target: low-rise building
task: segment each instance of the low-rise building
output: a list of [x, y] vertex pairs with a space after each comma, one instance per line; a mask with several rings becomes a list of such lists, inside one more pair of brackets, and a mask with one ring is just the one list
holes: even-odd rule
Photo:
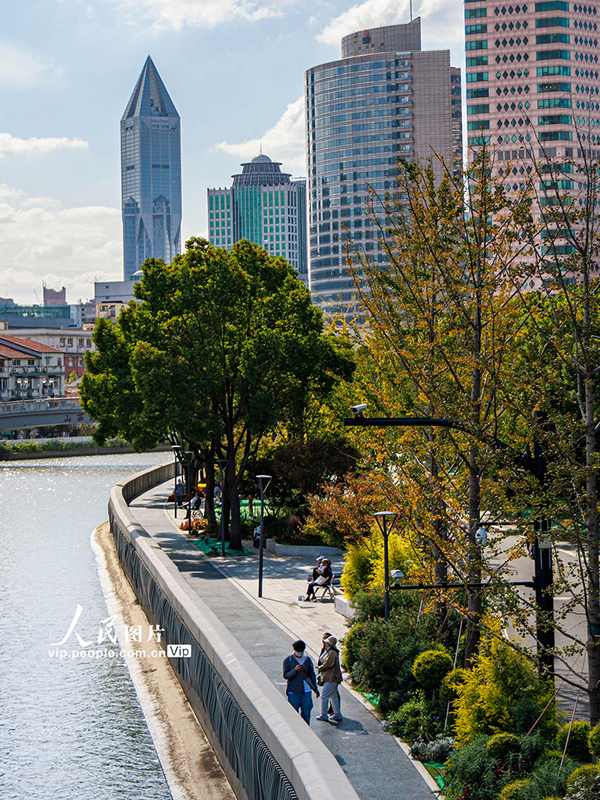
[[58, 329], [49, 328], [45, 329], [24, 329], [20, 328], [15, 330], [9, 329], [11, 337], [17, 339], [30, 339], [44, 345], [48, 345], [60, 351], [63, 357], [63, 362], [67, 379], [74, 371], [79, 378], [85, 372], [84, 355], [87, 350], [93, 349], [92, 335], [93, 325], [82, 328]]
[[49, 345], [24, 337], [13, 337], [0, 330], [0, 400], [37, 399], [64, 395], [65, 375], [64, 356], [60, 350]]

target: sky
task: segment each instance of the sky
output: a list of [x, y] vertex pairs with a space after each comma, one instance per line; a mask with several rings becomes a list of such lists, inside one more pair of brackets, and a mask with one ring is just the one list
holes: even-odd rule
[[[181, 117], [183, 206], [182, 240], [207, 233], [206, 188], [229, 186], [241, 163], [258, 154], [261, 140], [263, 151], [295, 177], [305, 176], [303, 84], [305, 69], [340, 57], [340, 37], [358, 30], [409, 21], [409, 0], [365, 0], [354, 4], [338, 0], [26, 0], [4, 5], [0, 47], [0, 253], [0, 295], [28, 305], [41, 301], [43, 282], [50, 288], [66, 287], [68, 303], [93, 298], [93, 281], [123, 280], [120, 196], [120, 120], [147, 56], [151, 56]], [[413, 0], [413, 16], [422, 18], [423, 49], [451, 49], [453, 65], [465, 67], [462, 0]]]

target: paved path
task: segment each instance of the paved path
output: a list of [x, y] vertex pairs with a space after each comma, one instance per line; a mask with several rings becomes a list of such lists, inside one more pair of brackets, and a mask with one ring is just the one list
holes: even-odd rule
[[[306, 586], [305, 576], [315, 560], [275, 556], [265, 552], [263, 598], [257, 599], [258, 557], [254, 554], [238, 558], [205, 557], [185, 538], [173, 519], [172, 505], [167, 511], [166, 500], [173, 488], [170, 481], [144, 494], [131, 503], [131, 509], [144, 528], [157, 540], [191, 586], [221, 620], [280, 691], [285, 694], [285, 684], [281, 672], [283, 658], [291, 652], [291, 642], [297, 638], [305, 639], [314, 659], [319, 650], [323, 632], [328, 631], [340, 639], [346, 631], [345, 619], [335, 612], [332, 602], [302, 603], [297, 599]], [[316, 721], [317, 707], [313, 713], [312, 728], [334, 755], [362, 800], [389, 800], [394, 797], [409, 800], [425, 800], [432, 797], [433, 782], [423, 776], [423, 768], [408, 757], [393, 737], [381, 730], [380, 723], [351, 690], [342, 685], [341, 690], [343, 721], [338, 724]]]
[[[557, 700], [568, 720], [576, 704], [576, 719], [589, 720], [589, 699], [585, 690], [588, 678], [587, 660], [582, 653], [555, 659], [556, 687], [559, 691]], [[587, 622], [581, 606], [567, 612], [564, 618], [563, 607], [572, 600], [569, 594], [554, 597], [555, 617], [559, 624], [571, 635], [583, 641], [587, 639]], [[528, 557], [521, 557], [511, 561], [508, 571], [511, 580], [520, 581], [533, 580], [534, 562]], [[554, 559], [558, 556], [562, 560], [564, 565], [577, 560], [576, 552], [570, 544], [559, 543]], [[535, 608], [535, 594], [531, 588], [519, 587], [517, 593], [531, 604], [531, 608]], [[573, 642], [558, 630], [556, 634], [556, 648], [561, 649], [570, 646]], [[506, 539], [504, 548], [518, 547], [521, 537], [512, 536]], [[525, 636], [522, 641], [533, 651], [537, 648], [533, 636]], [[505, 562], [504, 554], [490, 560], [490, 566], [497, 567]], [[576, 687], [561, 680], [564, 675], [582, 687], [581, 692]], [[558, 572], [556, 562], [554, 566], [555, 580]]]

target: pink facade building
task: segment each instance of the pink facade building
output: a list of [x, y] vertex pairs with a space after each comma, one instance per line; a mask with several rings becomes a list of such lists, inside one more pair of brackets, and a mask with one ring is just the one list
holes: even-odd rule
[[[600, 154], [600, 69], [598, 48], [600, 17], [596, 6], [562, 0], [544, 0], [540, 2], [505, 2], [498, 0], [465, 0], [466, 66], [468, 141], [470, 148], [488, 144], [496, 162], [522, 160], [526, 162], [511, 169], [512, 188], [519, 188], [520, 175], [531, 173], [531, 161], [545, 156], [554, 159], [581, 158], [583, 148], [592, 159]], [[561, 165], [560, 185], [551, 188], [573, 189], [573, 164], [565, 163]]]

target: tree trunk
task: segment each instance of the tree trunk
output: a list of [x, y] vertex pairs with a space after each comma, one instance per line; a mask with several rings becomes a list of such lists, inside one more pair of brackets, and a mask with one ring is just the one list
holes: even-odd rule
[[230, 548], [242, 551], [241, 520], [240, 502], [239, 491], [239, 483], [236, 477], [232, 484], [229, 484], [231, 516], [230, 541]]
[[590, 376], [586, 376], [585, 385], [585, 404], [586, 424], [585, 428], [586, 450], [586, 483], [588, 571], [588, 604], [587, 613], [589, 626], [588, 641], [588, 660], [589, 680], [588, 689], [590, 716], [590, 723], [592, 727], [600, 721], [600, 613], [599, 568], [598, 513], [597, 478], [593, 462], [596, 449], [594, 422], [593, 381]]
[[214, 502], [215, 476], [214, 453], [211, 451], [202, 451], [202, 455], [204, 460], [204, 466], [206, 477], [205, 500], [204, 515], [208, 523], [210, 528], [216, 531], [217, 527]]
[[[434, 451], [435, 433], [431, 427], [429, 434], [430, 442], [430, 471], [432, 483], [434, 501], [435, 529], [435, 536], [432, 548], [432, 554], [434, 561], [434, 584], [441, 584], [447, 581], [447, 561], [440, 544], [445, 532], [445, 525], [442, 517], [443, 511], [438, 489], [439, 475], [439, 466]], [[444, 634], [442, 639], [446, 640], [448, 631], [447, 622], [448, 609], [446, 599], [441, 590], [436, 598], [436, 612], [440, 634]], [[434, 417], [434, 410], [430, 407], [430, 415]]]
[[[481, 581], [481, 554], [475, 538], [480, 518], [480, 487], [478, 463], [478, 448], [471, 444], [469, 458], [469, 528], [467, 545], [468, 557], [468, 583], [477, 583]], [[467, 607], [467, 624], [465, 650], [465, 666], [471, 666], [473, 657], [477, 654], [480, 636], [480, 623], [482, 608], [482, 589], [467, 589], [468, 600]]]

